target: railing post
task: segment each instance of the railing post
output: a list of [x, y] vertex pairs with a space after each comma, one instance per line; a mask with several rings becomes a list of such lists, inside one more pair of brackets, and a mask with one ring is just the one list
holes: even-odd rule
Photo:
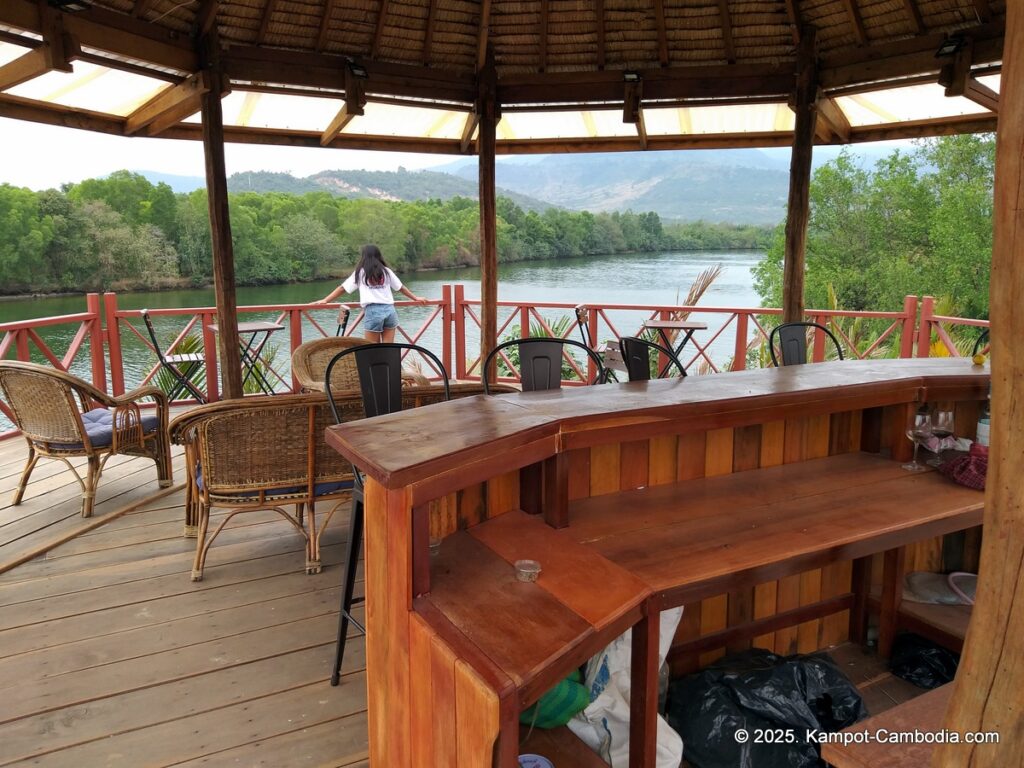
[[[817, 329], [814, 329], [812, 359], [814, 363], [823, 362], [825, 358], [825, 335]], [[820, 325], [827, 327], [827, 317], [823, 315], [811, 315], [811, 321]]]
[[519, 313], [520, 317], [520, 338], [526, 338], [530, 336], [530, 309], [529, 305], [522, 304], [517, 307], [515, 311]]
[[917, 319], [918, 303], [918, 299], [916, 295], [911, 296], [909, 295], [905, 297], [904, 306], [904, 317], [902, 325], [900, 347], [900, 358], [912, 358], [914, 353], [915, 324]]
[[452, 322], [453, 318], [452, 303], [452, 288], [450, 284], [443, 284], [441, 288], [442, 312], [442, 342], [441, 359], [446, 371], [450, 375], [452, 371]]
[[31, 362], [31, 356], [28, 343], [29, 339], [28, 334], [26, 329], [14, 330], [17, 359], [23, 362]]
[[[290, 352], [289, 358], [302, 343], [302, 309], [290, 309], [289, 314]], [[293, 372], [291, 376], [292, 385], [291, 389], [293, 393], [298, 392], [301, 387]]]
[[200, 313], [200, 321], [202, 325], [202, 334], [206, 366], [207, 402], [214, 402], [219, 400], [219, 386], [217, 348], [217, 335], [208, 327], [215, 319], [213, 313]]
[[736, 313], [736, 333], [733, 364], [731, 370], [736, 371], [745, 370], [746, 364], [746, 358], [749, 314], [741, 311]]
[[464, 286], [460, 284], [454, 286], [454, 299], [455, 351], [456, 358], [455, 362], [456, 378], [460, 380], [467, 378], [466, 363], [466, 319]]
[[103, 392], [107, 392], [106, 377], [106, 364], [104, 350], [104, 333], [102, 323], [102, 313], [99, 293], [87, 293], [86, 298], [87, 312], [91, 315], [89, 336], [90, 340], [90, 353], [92, 373], [92, 382], [94, 386]]
[[117, 298], [115, 292], [108, 292], [103, 295], [105, 331], [110, 368], [111, 394], [116, 397], [125, 394], [124, 370], [119, 319], [117, 315]]
[[[597, 350], [600, 346], [598, 338], [599, 314], [597, 309], [588, 307], [587, 309], [588, 315], [588, 336], [595, 350]], [[588, 354], [587, 358], [588, 372], [588, 381], [594, 381], [597, 373], [595, 364], [592, 358]]]
[[923, 296], [921, 304], [920, 322], [918, 330], [917, 351], [917, 357], [922, 358], [930, 357], [931, 332], [932, 320], [934, 316], [934, 298], [930, 296]]

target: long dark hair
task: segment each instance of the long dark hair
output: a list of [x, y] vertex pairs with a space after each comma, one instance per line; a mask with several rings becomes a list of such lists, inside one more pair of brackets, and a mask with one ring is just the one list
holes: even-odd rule
[[355, 270], [358, 279], [358, 275], [362, 270], [362, 280], [366, 285], [375, 286], [383, 285], [386, 281], [385, 269], [386, 265], [380, 250], [376, 245], [368, 244], [362, 247], [359, 261]]

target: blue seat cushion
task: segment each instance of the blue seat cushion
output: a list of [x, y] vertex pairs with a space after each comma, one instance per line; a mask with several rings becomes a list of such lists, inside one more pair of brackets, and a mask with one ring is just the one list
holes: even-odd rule
[[[82, 421], [91, 444], [94, 448], [107, 447], [113, 443], [113, 411], [105, 408], [96, 408], [82, 414]], [[159, 416], [156, 412], [141, 416], [141, 423], [144, 434], [151, 434], [159, 428]], [[85, 447], [81, 442], [62, 446], [71, 449], [81, 449]]]
[[[314, 496], [318, 497], [338, 492], [344, 490], [351, 490], [353, 486], [353, 480], [344, 480], [318, 483], [314, 486]], [[306, 486], [294, 486], [282, 488], [268, 489], [266, 494], [271, 497], [278, 496], [302, 494], [306, 492]], [[201, 466], [197, 463], [195, 472], [196, 483], [199, 490], [203, 490], [203, 479]], [[254, 491], [229, 494], [220, 494], [237, 498], [258, 497], [259, 493]]]

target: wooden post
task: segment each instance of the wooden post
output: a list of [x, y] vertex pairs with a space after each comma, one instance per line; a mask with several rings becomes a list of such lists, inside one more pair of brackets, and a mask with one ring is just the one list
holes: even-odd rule
[[[496, 98], [496, 78], [492, 56], [488, 55], [488, 64], [479, 74], [480, 94], [477, 105], [479, 117], [478, 141], [479, 165], [480, 253], [481, 283], [481, 332], [480, 343], [481, 361], [485, 360], [487, 356], [497, 345], [497, 257], [496, 224], [495, 159], [496, 125], [499, 116]], [[482, 372], [496, 381], [497, 365], [492, 372]]]
[[224, 399], [242, 398], [241, 365], [237, 326], [237, 308], [233, 248], [229, 218], [222, 110], [223, 75], [215, 66], [210, 72], [210, 90], [201, 97], [201, 113], [213, 260], [214, 283], [217, 310], [218, 338]]
[[814, 27], [802, 33], [797, 58], [797, 71], [794, 109], [796, 117], [791, 165], [787, 217], [785, 231], [785, 249], [783, 295], [783, 323], [803, 320], [805, 251], [809, 212], [809, 191], [814, 137], [817, 124], [817, 65]]
[[946, 714], [945, 728], [962, 732], [994, 731], [1000, 735], [998, 745], [941, 744], [934, 752], [933, 767], [956, 768], [1019, 765], [1024, 751], [1024, 710], [1021, 706], [1021, 692], [1024, 687], [1024, 665], [1019, 664], [1024, 645], [1024, 538], [1024, 485], [1019, 481], [1024, 469], [1024, 424], [1019, 417], [1024, 404], [1024, 353], [1018, 341], [1024, 330], [1024, 317], [1020, 310], [1020, 297], [1024, 291], [1024, 268], [1018, 258], [1024, 242], [1024, 57], [1019, 52], [1024, 44], [1024, 6], [1018, 2], [1007, 4], [1005, 51], [996, 154], [993, 252], [990, 297], [992, 387], [990, 449], [985, 492], [984, 533], [976, 603], [956, 679], [956, 689]]

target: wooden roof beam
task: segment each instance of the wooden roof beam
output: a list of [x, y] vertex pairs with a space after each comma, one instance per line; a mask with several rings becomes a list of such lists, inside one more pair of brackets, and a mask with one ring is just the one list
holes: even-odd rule
[[437, 9], [438, 0], [429, 0], [429, 6], [426, 27], [423, 42], [423, 46], [421, 59], [423, 66], [429, 66], [432, 53], [432, 47], [436, 21]]
[[636, 80], [628, 81], [624, 82], [623, 111], [623, 123], [627, 123], [638, 124], [641, 118], [641, 106], [643, 86], [643, 82], [640, 78]]
[[967, 38], [962, 46], [953, 56], [953, 60], [942, 67], [938, 79], [939, 84], [945, 87], [945, 93], [946, 97], [961, 96], [965, 93], [967, 80], [969, 79], [974, 56], [972, 39]]
[[363, 115], [366, 101], [365, 90], [365, 79], [354, 75], [346, 65], [345, 72], [345, 102], [339, 111], [322, 134], [320, 140], [321, 146], [329, 146], [342, 131], [356, 116]]
[[[4, 91], [54, 70], [66, 72], [73, 72], [71, 61], [76, 57], [75, 52], [78, 48], [71, 40], [57, 52], [49, 43], [45, 43], [0, 67], [0, 91]], [[70, 55], [67, 54], [70, 47]]]
[[377, 58], [383, 34], [384, 25], [386, 20], [388, 10], [389, 0], [381, 0], [373, 39], [371, 47], [371, 51], [370, 58], [373, 59]]
[[904, 5], [911, 20], [916, 34], [920, 35], [926, 33], [926, 28], [922, 16], [915, 0], [904, 0]]
[[802, 24], [799, 11], [798, 0], [785, 0], [786, 11], [789, 18], [794, 44], [799, 46], [801, 37], [801, 30]]
[[468, 114], [463, 130], [460, 143], [462, 153], [469, 154], [470, 146], [472, 143], [473, 136], [479, 124], [480, 114], [475, 110]]
[[150, 9], [155, 1], [156, 0], [136, 0], [135, 4], [132, 10], [132, 16], [136, 18], [142, 18]]
[[819, 97], [817, 108], [818, 128], [817, 135], [823, 142], [831, 142], [834, 138], [842, 143], [849, 143], [852, 135], [852, 127], [847, 117], [834, 99]]
[[[667, 36], [663, 0], [654, 0], [654, 5], [658, 44], [658, 58], [660, 66], [667, 67], [669, 63]], [[723, 4], [726, 0], [720, 0]]]
[[[127, 14], [118, 13], [94, 6], [88, 10], [72, 14], [59, 14], [65, 32], [72, 35], [83, 46], [191, 74], [200, 69], [193, 41], [184, 36], [150, 23], [136, 19]], [[40, 20], [39, 5], [29, 0], [3, 0], [0, 4], [0, 24], [46, 36], [47, 32]]]
[[596, 36], [597, 42], [597, 68], [604, 71], [606, 64], [606, 43], [604, 11], [604, 0], [596, 0], [595, 5]]
[[130, 114], [125, 120], [125, 135], [134, 135], [146, 128], [148, 135], [155, 135], [200, 110], [202, 96], [209, 91], [209, 82], [205, 72], [199, 72], [181, 83], [166, 89]]
[[317, 39], [316, 50], [318, 52], [322, 51], [326, 45], [330, 22], [332, 17], [335, 0], [325, 0], [324, 7], [324, 12], [321, 21]]
[[196, 14], [193, 32], [193, 35], [198, 38], [203, 38], [210, 34], [215, 24], [217, 12], [220, 4], [220, 0], [202, 0], [202, 4]]
[[729, 63], [735, 63], [736, 57], [730, 13], [728, 7], [728, 0], [718, 0], [721, 27], [722, 27], [723, 44], [726, 58]]
[[[491, 7], [491, 0], [483, 0], [481, 7], [480, 16], [476, 71], [482, 71], [486, 65], [488, 52], [490, 11]], [[428, 22], [428, 30], [432, 40], [433, 32], [432, 21], [435, 10], [436, 0], [431, 0], [430, 12], [431, 16]]]
[[863, 46], [868, 44], [868, 39], [862, 18], [855, 0], [842, 0], [842, 3], [845, 8], [851, 24], [853, 28], [855, 37], [859, 45]]
[[543, 73], [547, 67], [548, 37], [549, 13], [549, 0], [541, 0], [541, 9], [538, 32], [538, 57], [539, 65], [538, 70]]
[[264, 8], [259, 29], [256, 38], [256, 44], [261, 45], [264, 43], [268, 30], [271, 17], [274, 12], [277, 0], [266, 0], [266, 4]]
[[991, 111], [995, 113], [999, 113], [1000, 98], [1000, 94], [971, 77], [966, 82], [963, 96]]

